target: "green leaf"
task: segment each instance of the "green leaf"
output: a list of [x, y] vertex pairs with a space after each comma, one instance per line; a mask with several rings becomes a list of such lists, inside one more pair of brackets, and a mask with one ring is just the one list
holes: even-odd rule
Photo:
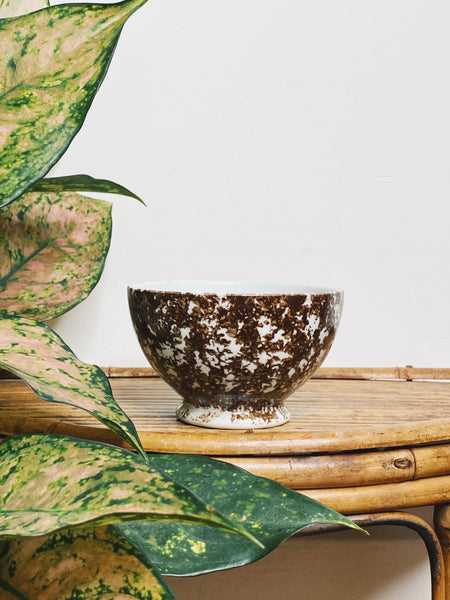
[[42, 9], [49, 6], [48, 0], [0, 0], [0, 19], [13, 17]]
[[205, 502], [210, 503], [231, 521], [245, 527], [264, 547], [257, 546], [238, 536], [231, 536], [227, 532], [215, 530], [197, 525], [170, 523], [130, 522], [115, 525], [116, 529], [123, 535], [142, 553], [150, 558], [153, 565], [165, 575], [194, 575], [243, 565], [257, 560], [272, 550], [284, 540], [306, 526], [315, 523], [332, 523], [359, 529], [350, 519], [299, 493], [284, 487], [271, 480], [255, 476], [235, 466], [205, 457], [189, 455], [174, 455], [162, 454], [151, 456], [152, 465], [189, 489]]
[[0, 206], [7, 204], [19, 196], [33, 183], [44, 176], [65, 151], [83, 123], [88, 110], [109, 66], [121, 29], [129, 16], [147, 0], [128, 0], [114, 4], [91, 4], [83, 3], [58, 5], [17, 18], [0, 20], [0, 130]]
[[38, 396], [48, 401], [63, 403], [85, 410], [119, 435], [144, 456], [146, 456], [135, 428], [133, 424], [114, 399], [108, 379], [100, 368], [81, 362], [57, 334], [44, 324], [31, 321], [21, 317], [14, 317], [0, 320], [0, 367], [16, 374], [28, 384]]
[[196, 522], [251, 537], [241, 525], [232, 523], [164, 473], [161, 473], [139, 455], [119, 447], [63, 436], [44, 434], [25, 434], [11, 437], [0, 443], [0, 539], [40, 536], [69, 527], [85, 524], [106, 525], [123, 520], [145, 519], [167, 521]]
[[23, 315], [43, 321], [63, 314], [87, 297], [101, 276], [110, 244], [112, 223], [110, 203], [67, 192], [43, 193], [27, 193], [15, 202], [0, 211], [0, 316]]
[[30, 539], [14, 540], [0, 543], [0, 587], [15, 591], [13, 595], [5, 597], [1, 595], [2, 600], [17, 598], [23, 600], [176, 600], [164, 581], [144, 557], [135, 557], [136, 552], [126, 540], [119, 538], [111, 527], [84, 528], [69, 529], [46, 536]]
[[41, 179], [32, 186], [29, 191], [63, 192], [64, 191], [77, 191], [109, 193], [127, 196], [136, 199], [145, 205], [142, 199], [126, 188], [112, 181], [103, 179], [97, 179], [85, 174], [79, 174], [77, 175]]

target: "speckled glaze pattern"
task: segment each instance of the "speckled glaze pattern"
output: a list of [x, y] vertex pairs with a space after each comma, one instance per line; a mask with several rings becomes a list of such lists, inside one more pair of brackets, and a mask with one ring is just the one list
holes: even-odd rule
[[181, 395], [184, 401], [177, 411], [178, 418], [187, 422], [208, 427], [235, 428], [257, 428], [279, 425], [289, 420], [289, 414], [283, 403], [284, 399], [308, 379], [324, 360], [333, 342], [341, 314], [343, 294], [338, 291], [304, 294], [275, 294], [259, 295], [175, 292], [128, 288], [128, 295], [130, 311], [137, 336], [145, 356], [161, 377]]

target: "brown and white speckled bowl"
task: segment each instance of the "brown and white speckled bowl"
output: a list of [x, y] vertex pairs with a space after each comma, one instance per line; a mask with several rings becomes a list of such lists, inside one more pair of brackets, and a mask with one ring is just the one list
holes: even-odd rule
[[250, 283], [202, 281], [159, 281], [128, 287], [128, 295], [131, 317], [142, 349], [149, 362], [164, 380], [181, 395], [183, 401], [177, 410], [177, 418], [188, 423], [208, 427], [231, 429], [265, 428], [280, 425], [289, 420], [289, 413], [283, 403], [288, 396], [311, 376], [324, 360], [332, 344], [341, 314], [343, 295], [341, 291], [303, 286], [291, 286]]

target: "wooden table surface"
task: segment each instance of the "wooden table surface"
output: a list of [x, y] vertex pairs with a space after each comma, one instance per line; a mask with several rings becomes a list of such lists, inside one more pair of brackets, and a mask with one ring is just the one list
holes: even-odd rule
[[[115, 398], [135, 423], [146, 449], [150, 451], [202, 453], [212, 455], [281, 455], [323, 453], [424, 444], [450, 440], [450, 382], [325, 380], [310, 380], [286, 401], [292, 417], [290, 422], [279, 427], [267, 429], [234, 431], [193, 427], [180, 422], [175, 417], [175, 409], [181, 399], [170, 387], [157, 377], [144, 378], [117, 378], [110, 381]], [[79, 425], [83, 427], [87, 436], [93, 428], [95, 436], [104, 427], [88, 414], [61, 404], [48, 403], [40, 399], [20, 380], [0, 381], [0, 433], [11, 433], [12, 429], [20, 431], [25, 418], [28, 428], [30, 419], [38, 424], [44, 420], [63, 421], [58, 429], [74, 433]]]
[[[176, 393], [157, 377], [118, 377], [110, 379], [115, 398], [135, 423], [144, 446], [148, 451], [207, 454], [241, 466], [257, 474], [270, 477], [294, 489], [301, 490], [345, 513], [372, 509], [380, 497], [383, 508], [415, 506], [434, 503], [435, 498], [450, 499], [450, 383], [442, 381], [381, 381], [318, 379], [310, 380], [286, 402], [293, 416], [289, 423], [276, 428], [259, 430], [227, 431], [195, 427], [179, 422], [175, 417], [175, 409], [180, 400]], [[49, 431], [121, 444], [119, 438], [85, 412], [60, 404], [49, 403], [40, 399], [20, 380], [0, 380], [0, 434]], [[445, 486], [448, 493], [441, 498]]]

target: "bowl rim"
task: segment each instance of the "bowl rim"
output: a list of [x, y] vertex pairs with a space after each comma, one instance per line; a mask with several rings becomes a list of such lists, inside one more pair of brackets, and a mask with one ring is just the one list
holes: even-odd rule
[[307, 296], [330, 295], [343, 295], [343, 290], [339, 288], [293, 283], [273, 282], [250, 280], [202, 280], [174, 279], [172, 280], [150, 280], [135, 284], [128, 285], [128, 291], [135, 291], [161, 293], [190, 294], [200, 296], [249, 296], [253, 297], [272, 296]]

